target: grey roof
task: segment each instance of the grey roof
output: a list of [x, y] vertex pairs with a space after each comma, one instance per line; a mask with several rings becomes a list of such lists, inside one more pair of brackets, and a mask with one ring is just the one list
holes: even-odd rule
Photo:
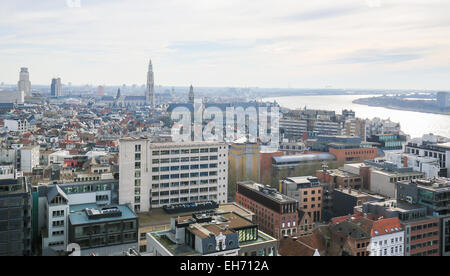
[[136, 219], [137, 215], [126, 205], [112, 205], [108, 207], [117, 207], [123, 214], [119, 217], [114, 217], [94, 219], [89, 219], [85, 211], [86, 208], [91, 209], [102, 209], [97, 204], [93, 203], [94, 204], [88, 204], [74, 205], [70, 206], [70, 211], [69, 218], [72, 225], [81, 225], [94, 223], [98, 223], [114, 221], [132, 219]]
[[50, 187], [47, 194], [47, 198], [49, 203], [59, 194], [60, 195], [68, 201], [68, 198], [64, 191], [57, 185]]
[[335, 231], [343, 234], [344, 235], [352, 237], [352, 238], [357, 240], [364, 239], [369, 239], [371, 236], [358, 225], [354, 223], [348, 221], [344, 221], [340, 223], [332, 226], [333, 231]]
[[317, 154], [307, 154], [301, 155], [285, 156], [281, 156], [273, 157], [273, 160], [277, 163], [295, 163], [312, 161], [323, 160], [333, 160], [337, 158], [332, 154], [328, 153], [319, 153]]

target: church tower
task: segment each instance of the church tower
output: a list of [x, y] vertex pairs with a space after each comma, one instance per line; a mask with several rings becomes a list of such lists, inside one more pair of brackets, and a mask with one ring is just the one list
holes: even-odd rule
[[189, 102], [190, 104], [194, 104], [194, 98], [195, 100], [194, 94], [193, 87], [191, 84], [189, 94]]
[[146, 105], [149, 105], [154, 108], [155, 106], [154, 84], [154, 76], [152, 64], [152, 62], [150, 59], [147, 77], [147, 84], [145, 97], [146, 99]]

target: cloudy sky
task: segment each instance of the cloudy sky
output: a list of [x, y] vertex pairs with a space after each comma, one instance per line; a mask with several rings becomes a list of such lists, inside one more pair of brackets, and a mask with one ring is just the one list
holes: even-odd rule
[[450, 90], [450, 1], [446, 0], [236, 0], [22, 0], [0, 1], [0, 82], [14, 83], [18, 81], [20, 67], [29, 67], [31, 81], [35, 84], [49, 84], [53, 77], [60, 76], [64, 83], [101, 85], [140, 84], [145, 83], [148, 58], [153, 60], [156, 85], [186, 86], [192, 83], [196, 86], [219, 86], [299, 88], [361, 88]]

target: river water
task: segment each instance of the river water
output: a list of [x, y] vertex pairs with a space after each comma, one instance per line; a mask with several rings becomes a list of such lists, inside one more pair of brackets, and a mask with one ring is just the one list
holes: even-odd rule
[[323, 96], [296, 96], [269, 98], [263, 100], [272, 102], [275, 100], [283, 107], [291, 109], [301, 109], [306, 106], [309, 109], [314, 109], [333, 110], [340, 114], [343, 109], [350, 109], [356, 112], [357, 117], [365, 119], [372, 119], [376, 117], [384, 119], [390, 118], [391, 121], [400, 123], [402, 130], [413, 138], [432, 133], [450, 138], [450, 116], [444, 115], [407, 111], [389, 109], [381, 107], [373, 107], [351, 103], [354, 100], [360, 98], [373, 97], [373, 95], [327, 95]]

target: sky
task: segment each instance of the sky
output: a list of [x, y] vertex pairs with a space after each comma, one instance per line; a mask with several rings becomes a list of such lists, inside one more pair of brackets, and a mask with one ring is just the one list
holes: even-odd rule
[[450, 90], [450, 1], [446, 0], [252, 0], [125, 0], [17, 0], [13, 1], [0, 1], [0, 82], [13, 84], [18, 82], [20, 67], [29, 67], [31, 84], [50, 84], [53, 77], [61, 77], [63, 83], [101, 85], [144, 84], [146, 80], [148, 61], [152, 59], [156, 85], [173, 86], [236, 87], [287, 88], [330, 88]]

